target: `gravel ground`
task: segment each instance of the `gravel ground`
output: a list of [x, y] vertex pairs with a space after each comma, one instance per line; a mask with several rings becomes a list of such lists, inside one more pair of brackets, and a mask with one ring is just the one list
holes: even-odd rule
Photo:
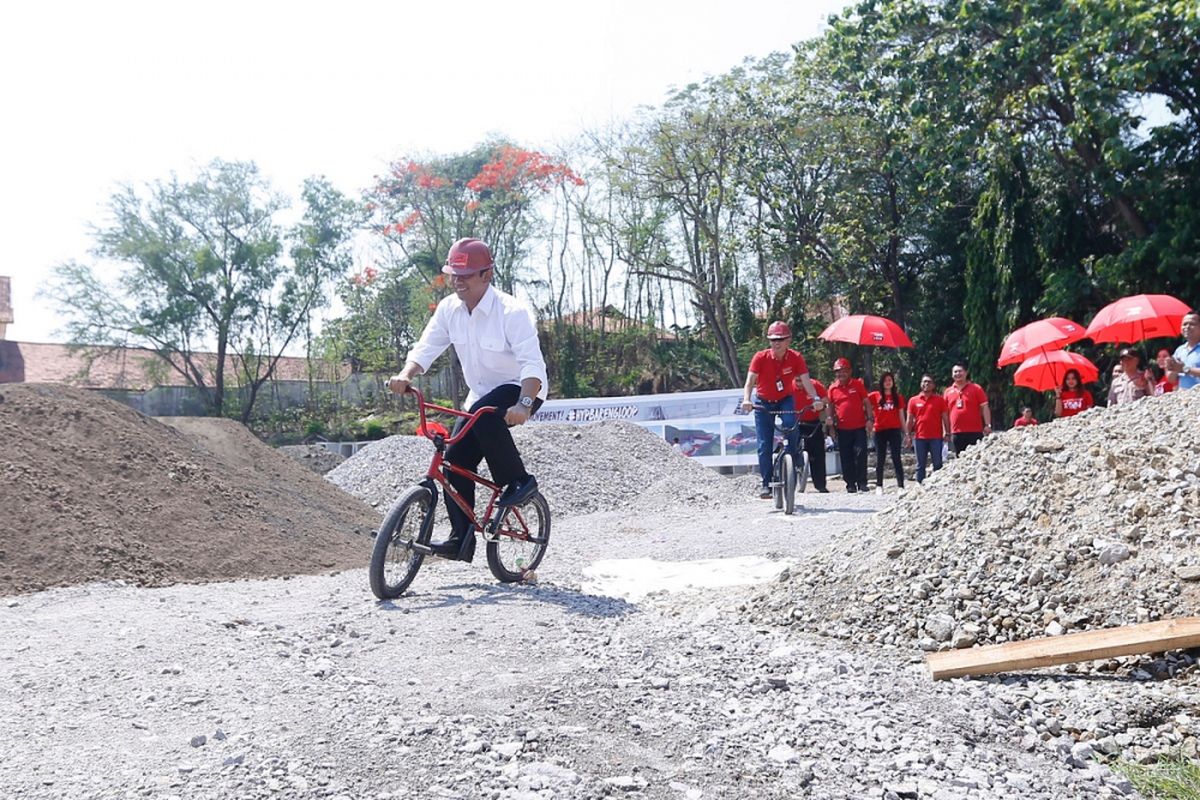
[[365, 568], [323, 576], [144, 589], [118, 584], [93, 584], [14, 597], [0, 602], [0, 732], [0, 796], [28, 798], [229, 797], [446, 798], [852, 798], [1049, 798], [1124, 796], [1133, 788], [1094, 759], [1100, 751], [1071, 728], [1096, 694], [1143, 704], [1145, 725], [1177, 726], [1168, 684], [1085, 680], [1046, 674], [1003, 680], [929, 682], [912, 648], [864, 647], [745, 621], [750, 590], [740, 587], [649, 594], [639, 604], [580, 591], [597, 560], [648, 558], [679, 561], [756, 555], [798, 572], [809, 553], [895, 497], [804, 494], [804, 511], [787, 518], [762, 501], [741, 501], [706, 510], [659, 500], [647, 491], [633, 515], [629, 509], [558, 518], [537, 586], [498, 586], [483, 566], [438, 562], [424, 567], [408, 596], [378, 604], [367, 590]]

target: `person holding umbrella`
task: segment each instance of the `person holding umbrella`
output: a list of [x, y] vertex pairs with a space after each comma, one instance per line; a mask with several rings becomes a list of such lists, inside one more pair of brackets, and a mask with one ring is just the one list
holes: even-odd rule
[[1115, 371], [1109, 394], [1109, 406], [1125, 405], [1148, 396], [1151, 388], [1149, 382], [1140, 368], [1140, 358], [1136, 350], [1132, 348], [1125, 348], [1120, 351], [1119, 356], [1120, 374]]
[[1167, 361], [1168, 379], [1182, 389], [1194, 388], [1200, 384], [1200, 312], [1193, 310], [1183, 317], [1180, 324], [1181, 334], [1185, 340]]
[[793, 395], [793, 381], [799, 381], [816, 411], [820, 411], [823, 406], [809, 376], [806, 361], [800, 353], [788, 347], [792, 334], [789, 326], [784, 321], [773, 321], [767, 329], [768, 348], [758, 352], [752, 357], [744, 387], [743, 411], [754, 411], [759, 469], [762, 482], [759, 498], [771, 499], [772, 455], [776, 416], [781, 416], [784, 429], [790, 428], [787, 446], [794, 458], [797, 454], [798, 434], [795, 419], [795, 403]]
[[1094, 407], [1094, 399], [1089, 390], [1083, 388], [1081, 376], [1079, 370], [1072, 368], [1065, 372], [1061, 386], [1055, 389], [1055, 415], [1061, 418], [1070, 417]]

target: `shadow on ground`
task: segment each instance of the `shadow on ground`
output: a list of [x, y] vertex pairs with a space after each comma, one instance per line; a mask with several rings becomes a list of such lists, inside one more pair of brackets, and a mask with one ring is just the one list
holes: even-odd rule
[[566, 613], [592, 618], [618, 618], [638, 611], [637, 606], [623, 599], [591, 595], [578, 590], [546, 585], [462, 583], [422, 592], [411, 592], [395, 600], [381, 601], [377, 605], [384, 610], [412, 613], [430, 609], [459, 607], [465, 605], [500, 605], [545, 604], [561, 607]]

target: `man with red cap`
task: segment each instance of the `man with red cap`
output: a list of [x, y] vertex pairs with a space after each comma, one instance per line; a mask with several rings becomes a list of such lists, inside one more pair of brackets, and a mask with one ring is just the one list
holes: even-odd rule
[[869, 491], [867, 481], [867, 428], [873, 421], [873, 410], [865, 384], [861, 379], [852, 377], [851, 362], [845, 358], [838, 358], [833, 366], [836, 379], [828, 388], [842, 472], [849, 493]]
[[[455, 292], [439, 302], [420, 339], [407, 356], [404, 368], [387, 382], [390, 390], [403, 395], [415, 377], [423, 373], [452, 344], [470, 390], [465, 403], [472, 412], [484, 406], [496, 406], [497, 412], [483, 415], [465, 438], [446, 449], [446, 460], [474, 472], [485, 458], [494, 481], [506, 488], [499, 501], [501, 505], [522, 505], [537, 490], [536, 480], [526, 470], [508, 427], [525, 423], [546, 399], [548, 388], [545, 362], [541, 352], [534, 313], [527, 304], [493, 287], [494, 262], [488, 246], [476, 238], [463, 238], [451, 245], [443, 270]], [[445, 504], [453, 527], [450, 540], [432, 545], [435, 554], [471, 562], [476, 539], [466, 516], [448, 497]], [[474, 503], [474, 481], [451, 473], [448, 480], [470, 505]], [[460, 419], [455, 428], [455, 434], [466, 421]]]
[[757, 352], [751, 360], [744, 389], [743, 411], [754, 409], [759, 469], [762, 485], [759, 496], [763, 499], [771, 499], [772, 457], [776, 416], [782, 417], [783, 428], [790, 429], [787, 446], [793, 457], [797, 456], [798, 434], [795, 417], [794, 382], [798, 380], [818, 412], [823, 406], [809, 376], [805, 360], [801, 354], [787, 347], [792, 337], [789, 326], [783, 320], [770, 323], [767, 331], [768, 349]]

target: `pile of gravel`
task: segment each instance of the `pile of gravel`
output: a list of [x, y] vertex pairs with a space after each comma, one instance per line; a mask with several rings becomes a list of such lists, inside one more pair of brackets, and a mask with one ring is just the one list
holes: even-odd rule
[[306, 444], [304, 445], [295, 445], [281, 446], [277, 448], [279, 452], [295, 460], [308, 469], [319, 474], [324, 475], [342, 463], [346, 458], [321, 445], [315, 444]]
[[[666, 442], [640, 426], [620, 421], [605, 421], [583, 425], [547, 424], [524, 426], [512, 430], [528, 471], [535, 475], [555, 517], [622, 508], [659, 508], [683, 502], [697, 508], [746, 498], [747, 492], [742, 482], [729, 480], [688, 458], [673, 452]], [[325, 476], [334, 484], [385, 513], [394, 499], [425, 475], [433, 454], [433, 444], [423, 437], [397, 435], [365, 447]]]
[[828, 548], [752, 600], [747, 611], [755, 621], [789, 625], [843, 639], [939, 650], [1135, 623], [1195, 613], [1200, 596], [1200, 442], [1200, 391], [1187, 391], [1111, 409], [1095, 409], [1075, 417], [990, 437], [860, 526], [836, 537]]

